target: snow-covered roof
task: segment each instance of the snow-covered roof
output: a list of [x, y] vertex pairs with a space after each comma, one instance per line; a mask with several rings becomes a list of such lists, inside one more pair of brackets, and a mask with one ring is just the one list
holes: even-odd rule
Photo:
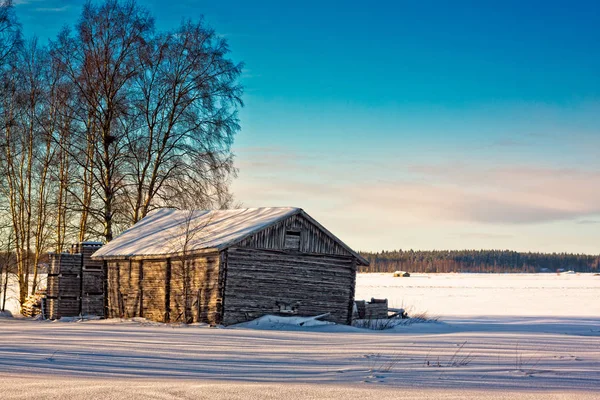
[[189, 253], [224, 249], [263, 229], [295, 214], [300, 213], [352, 254], [363, 264], [369, 264], [366, 260], [356, 253], [299, 208], [289, 207], [278, 207], [274, 208], [254, 208], [227, 210], [188, 210], [160, 209], [151, 213], [113, 240], [95, 252], [91, 257], [104, 259], [135, 258], [142, 258]]
[[228, 210], [188, 210], [160, 209], [154, 211], [110, 242], [102, 247], [93, 254], [91, 258], [110, 259], [135, 258], [151, 258], [155, 256], [177, 255], [184, 253], [201, 253], [207, 251], [219, 251], [238, 243], [249, 236], [295, 214], [301, 213], [307, 219], [340, 245], [357, 258], [360, 264], [368, 265], [368, 261], [350, 248], [301, 209], [293, 207], [273, 207], [269, 208], [252, 208]]
[[232, 243], [237, 242], [257, 231], [301, 211], [299, 208], [287, 207], [278, 207], [274, 208], [254, 208], [227, 210], [188, 210], [160, 209], [153, 212], [94, 253], [92, 257], [97, 258], [112, 258], [145, 257], [158, 255], [179, 254], [183, 252], [198, 252], [203, 250], [214, 249], [220, 250]]

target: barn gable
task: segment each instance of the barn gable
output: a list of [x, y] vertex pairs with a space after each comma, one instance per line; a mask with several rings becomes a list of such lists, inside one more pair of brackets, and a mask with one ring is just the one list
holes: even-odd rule
[[303, 211], [299, 209], [296, 213], [278, 221], [271, 225], [251, 234], [247, 237], [237, 242], [230, 244], [239, 247], [274, 250], [295, 251], [307, 254], [326, 254], [353, 257], [357, 259], [359, 264], [367, 265], [369, 263], [341, 241]]

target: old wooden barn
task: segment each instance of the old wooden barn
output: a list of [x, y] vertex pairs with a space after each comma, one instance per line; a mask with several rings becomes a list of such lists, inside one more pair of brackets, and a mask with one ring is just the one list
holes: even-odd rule
[[299, 208], [256, 208], [252, 209], [197, 211], [157, 210], [93, 254], [92, 258], [104, 260], [107, 268], [107, 317], [140, 317], [163, 322], [200, 322], [229, 325], [254, 319], [267, 314], [312, 316], [329, 313], [329, 320], [339, 323], [351, 323], [357, 265], [367, 265], [368, 262]]

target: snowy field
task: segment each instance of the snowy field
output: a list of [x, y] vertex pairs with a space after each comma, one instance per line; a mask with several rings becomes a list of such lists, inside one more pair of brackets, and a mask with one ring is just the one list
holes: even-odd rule
[[372, 298], [387, 298], [390, 307], [404, 307], [415, 312], [423, 312], [444, 317], [453, 316], [522, 316], [547, 317], [566, 316], [600, 317], [600, 277], [592, 274], [462, 274], [414, 274], [408, 278], [395, 278], [388, 274], [359, 274], [357, 278], [356, 298], [368, 300]]
[[281, 399], [534, 399], [600, 399], [600, 313], [599, 309], [600, 277], [589, 275], [487, 275], [455, 274], [402, 278], [374, 274], [358, 276], [357, 298], [388, 297], [391, 305], [403, 305], [441, 317], [441, 322], [400, 326], [389, 332], [369, 331], [341, 326], [292, 327], [275, 323], [249, 324], [225, 329], [112, 320], [75, 322], [30, 321], [17, 318], [0, 318], [0, 391], [2, 399], [25, 399], [182, 398], [239, 399], [258, 398]]

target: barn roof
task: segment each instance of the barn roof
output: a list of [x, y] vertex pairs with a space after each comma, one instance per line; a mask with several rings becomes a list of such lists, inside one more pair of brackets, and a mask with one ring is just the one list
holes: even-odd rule
[[188, 253], [199, 253], [207, 251], [219, 251], [236, 244], [251, 235], [295, 214], [300, 213], [353, 255], [364, 265], [369, 263], [299, 208], [289, 207], [275, 207], [273, 208], [254, 208], [227, 210], [190, 210], [160, 209], [153, 212], [94, 253], [92, 257], [103, 259], [144, 258], [182, 254], [184, 251]]

